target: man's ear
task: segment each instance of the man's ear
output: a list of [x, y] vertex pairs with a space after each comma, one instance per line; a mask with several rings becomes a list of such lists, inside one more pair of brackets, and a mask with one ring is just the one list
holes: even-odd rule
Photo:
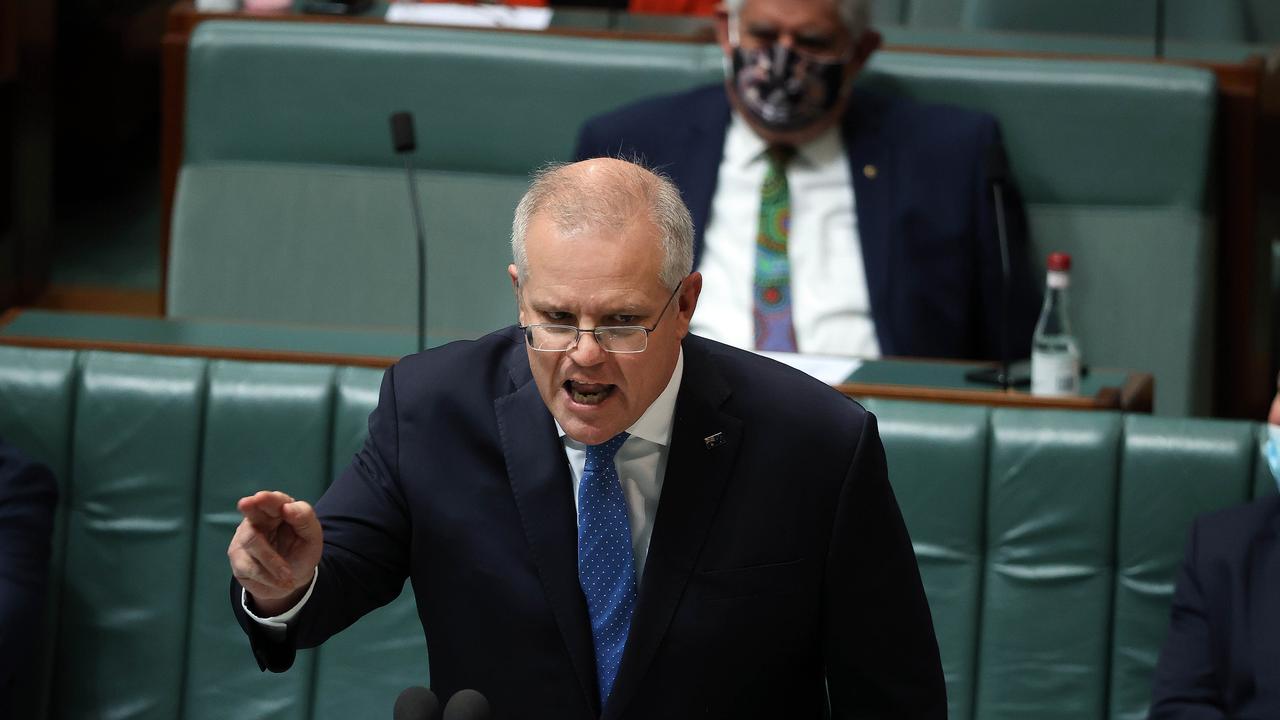
[[520, 299], [520, 285], [518, 267], [514, 264], [509, 264], [507, 271], [512, 284], [513, 292], [516, 301], [517, 317], [518, 322], [523, 325], [522, 310]]
[[683, 338], [688, 332], [691, 320], [696, 308], [702, 286], [702, 278], [701, 273], [694, 271], [684, 281], [684, 286], [677, 298], [677, 316], [679, 320], [679, 337]]
[[880, 48], [883, 43], [883, 36], [877, 31], [871, 28], [867, 28], [854, 44], [854, 59], [859, 69], [869, 59], [870, 55]]
[[729, 17], [727, 6], [723, 3], [717, 6], [714, 18], [714, 26], [716, 39], [726, 57], [730, 56], [732, 52], [729, 36]]

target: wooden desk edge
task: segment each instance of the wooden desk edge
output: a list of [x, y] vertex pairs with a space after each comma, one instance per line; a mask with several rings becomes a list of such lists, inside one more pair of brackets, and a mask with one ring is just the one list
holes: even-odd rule
[[[0, 335], [0, 346], [83, 351], [103, 351], [258, 362], [279, 362], [367, 367], [383, 370], [398, 361], [399, 357], [279, 350], [270, 350], [202, 345], [185, 345], [76, 338], [57, 338], [17, 335]], [[0, 332], [21, 315], [22, 309], [13, 308], [0, 315]]]

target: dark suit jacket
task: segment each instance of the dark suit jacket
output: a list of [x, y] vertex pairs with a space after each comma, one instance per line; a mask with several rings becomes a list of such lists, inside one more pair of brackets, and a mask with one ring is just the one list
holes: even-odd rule
[[56, 481], [48, 469], [23, 457], [17, 450], [0, 440], [0, 716], [5, 716], [11, 702], [10, 694], [16, 671], [30, 662], [36, 638], [43, 625], [44, 600], [48, 584], [52, 534], [57, 494]]
[[1203, 516], [1193, 525], [1173, 600], [1171, 626], [1156, 669], [1151, 716], [1153, 720], [1230, 718], [1242, 720], [1280, 718], [1280, 497], [1273, 497]]
[[314, 594], [291, 627], [291, 642], [275, 646], [241, 613], [235, 583], [232, 600], [263, 667], [282, 671], [293, 660], [292, 646], [312, 647], [398, 594], [406, 576], [411, 577], [427, 642], [434, 690], [443, 698], [462, 688], [476, 688], [492, 701], [496, 718], [820, 718], [829, 677], [834, 717], [944, 718], [945, 691], [936, 641], [912, 548], [890, 487], [874, 416], [821, 383], [769, 360], [697, 337], [688, 337], [663, 490], [624, 658], [607, 706], [600, 709], [589, 621], [576, 570], [576, 520], [569, 467], [553, 421], [532, 380], [521, 332], [511, 327], [475, 341], [458, 343], [408, 357], [387, 372], [364, 449], [316, 505], [324, 527], [325, 550]]
[[[999, 142], [998, 125], [990, 116], [949, 107], [918, 105], [908, 100], [856, 90], [840, 126], [853, 178], [859, 233], [874, 324], [883, 355], [985, 359], [999, 359], [1001, 261], [987, 172], [989, 147]], [[635, 158], [667, 175], [678, 185], [694, 219], [699, 254], [709, 217], [731, 111], [723, 85], [714, 85], [675, 95], [645, 100], [590, 120], [581, 128], [576, 153], [579, 159], [604, 156]], [[1012, 359], [1027, 357], [1040, 299], [1027, 257], [1025, 217], [1012, 183], [1006, 191], [1011, 275], [1009, 347]], [[874, 178], [864, 168], [875, 167]]]

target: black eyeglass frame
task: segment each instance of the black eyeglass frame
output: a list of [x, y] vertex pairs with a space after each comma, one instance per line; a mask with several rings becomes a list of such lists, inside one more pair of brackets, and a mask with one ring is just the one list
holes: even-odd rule
[[[649, 334], [655, 331], [672, 302], [683, 287], [683, 278], [666, 302], [652, 326], [648, 327], [637, 325], [605, 326], [588, 329], [553, 323], [538, 323], [519, 326], [524, 332], [527, 346], [537, 352], [567, 352], [577, 347], [582, 333], [587, 332], [593, 334], [598, 345], [606, 352], [618, 354], [635, 354], [647, 351]], [[534, 346], [533, 333], [536, 328], [567, 330], [576, 331], [573, 340], [563, 349], [543, 349]], [[604, 334], [619, 331], [644, 331], [644, 346], [637, 350], [617, 350], [609, 349], [603, 340]]]

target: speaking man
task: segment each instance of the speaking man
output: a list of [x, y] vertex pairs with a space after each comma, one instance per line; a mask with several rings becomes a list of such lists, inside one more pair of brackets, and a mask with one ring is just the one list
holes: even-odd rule
[[1011, 358], [1027, 357], [1039, 303], [1026, 251], [1025, 218], [1008, 177], [997, 122], [987, 115], [948, 107], [919, 105], [907, 99], [853, 88], [853, 80], [881, 40], [869, 26], [870, 0], [729, 0], [716, 25], [726, 64], [726, 82], [640, 102], [588, 121], [579, 132], [577, 157], [636, 157], [673, 177], [692, 213], [696, 230], [695, 266], [707, 281], [692, 331], [742, 348], [876, 356], [882, 355], [996, 359], [1001, 356], [1002, 258], [993, 206], [992, 181], [1006, 184], [1010, 273], [1008, 343]]
[[874, 417], [829, 387], [772, 361], [688, 334], [703, 279], [693, 272], [690, 216], [671, 183], [635, 165], [606, 158], [540, 173], [515, 212], [511, 274], [521, 326], [409, 356], [387, 371], [364, 449], [315, 506], [271, 491], [240, 500], [244, 519], [231, 542], [232, 602], [262, 668], [288, 669], [296, 647], [312, 647], [399, 594], [406, 577], [413, 583], [436, 691], [443, 696], [471, 687], [490, 698], [496, 718], [820, 718], [829, 695], [833, 717], [944, 718], [945, 692], [934, 632], [910, 542], [890, 487]]

